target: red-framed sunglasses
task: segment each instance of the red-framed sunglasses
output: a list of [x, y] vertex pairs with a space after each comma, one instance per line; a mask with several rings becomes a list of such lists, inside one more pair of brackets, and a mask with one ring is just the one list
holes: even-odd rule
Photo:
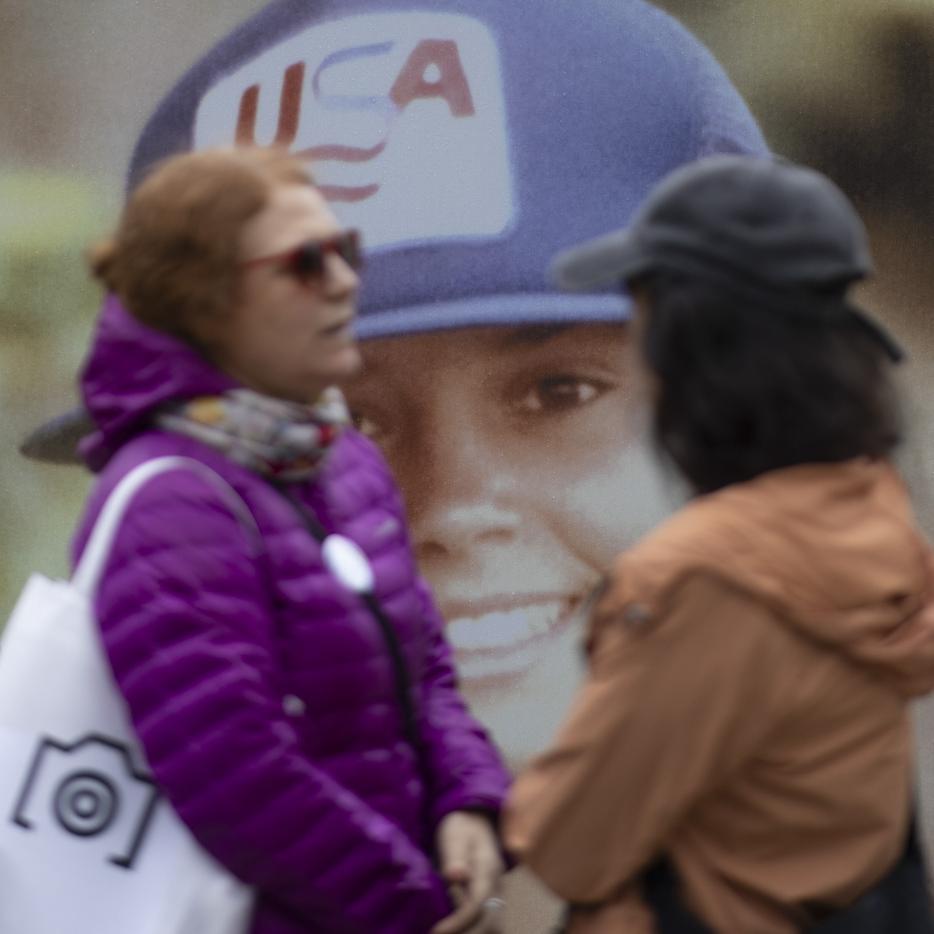
[[284, 252], [245, 261], [240, 264], [243, 268], [269, 264], [278, 264], [302, 283], [307, 284], [323, 280], [326, 270], [326, 256], [330, 253], [336, 254], [354, 270], [359, 270], [363, 264], [361, 236], [358, 230], [350, 229], [325, 240], [311, 240]]

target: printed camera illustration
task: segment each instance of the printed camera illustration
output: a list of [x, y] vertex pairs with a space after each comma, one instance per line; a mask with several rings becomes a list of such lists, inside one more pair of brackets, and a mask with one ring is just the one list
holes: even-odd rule
[[75, 838], [98, 841], [108, 862], [125, 869], [131, 869], [141, 852], [160, 795], [152, 779], [134, 768], [129, 747], [101, 735], [90, 734], [69, 745], [47, 737], [40, 740], [26, 775], [11, 820], [23, 829], [39, 833], [63, 833]]

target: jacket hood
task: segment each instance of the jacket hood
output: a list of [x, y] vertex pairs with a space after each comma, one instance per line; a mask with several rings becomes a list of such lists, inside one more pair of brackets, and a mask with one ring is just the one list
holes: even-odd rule
[[81, 444], [81, 453], [90, 468], [98, 472], [122, 444], [148, 424], [153, 413], [171, 401], [221, 393], [239, 384], [218, 370], [196, 351], [178, 339], [145, 326], [129, 314], [116, 296], [110, 295], [105, 300], [80, 378], [81, 392], [96, 429]]
[[701, 498], [693, 502], [619, 560], [617, 586], [608, 594], [606, 607], [631, 599], [632, 589], [660, 601], [676, 580], [693, 571], [710, 572], [772, 605], [782, 619], [800, 633], [849, 657], [855, 663], [871, 667], [905, 695], [920, 695], [934, 689], [934, 556], [915, 524], [907, 491], [896, 470], [888, 463], [862, 459], [841, 464], [809, 465], [780, 470]]

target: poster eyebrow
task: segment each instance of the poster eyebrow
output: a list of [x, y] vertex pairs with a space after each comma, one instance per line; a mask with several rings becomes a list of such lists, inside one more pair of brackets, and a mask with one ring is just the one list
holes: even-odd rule
[[576, 324], [551, 324], [547, 325], [533, 325], [520, 327], [510, 331], [503, 341], [503, 345], [507, 347], [522, 346], [536, 346], [558, 338], [577, 326]]

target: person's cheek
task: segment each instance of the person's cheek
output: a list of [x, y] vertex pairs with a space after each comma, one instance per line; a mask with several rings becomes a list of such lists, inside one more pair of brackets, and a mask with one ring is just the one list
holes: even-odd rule
[[563, 523], [567, 543], [583, 561], [597, 571], [602, 571], [618, 553], [630, 545], [672, 511], [682, 496], [673, 479], [658, 461], [648, 439], [645, 421], [642, 413], [631, 413], [628, 418], [618, 405], [610, 412], [595, 410], [573, 444], [568, 444], [555, 460], [555, 483], [563, 492]]

